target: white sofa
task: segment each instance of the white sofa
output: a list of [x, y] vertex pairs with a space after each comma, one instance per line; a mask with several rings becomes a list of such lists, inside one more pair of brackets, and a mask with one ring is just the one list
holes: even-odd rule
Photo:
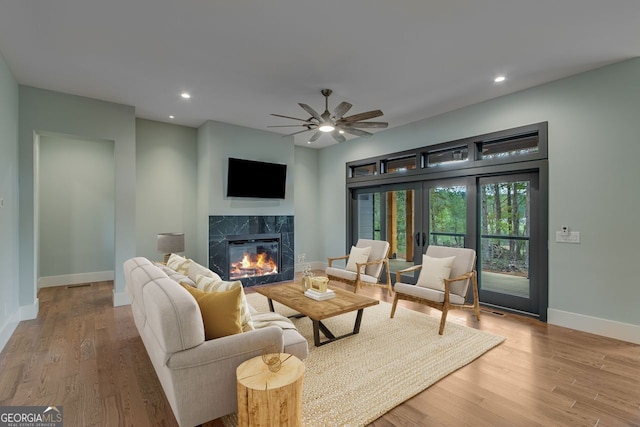
[[202, 317], [197, 302], [182, 286], [146, 258], [138, 257], [127, 260], [124, 264], [126, 291], [130, 299], [135, 323], [176, 418], [180, 426], [195, 426], [231, 413], [237, 410], [236, 383], [235, 368], [244, 361], [261, 354], [263, 348], [274, 343], [285, 352], [304, 360], [308, 353], [307, 341], [294, 329], [282, 329], [276, 326], [269, 326], [251, 331], [206, 341]]

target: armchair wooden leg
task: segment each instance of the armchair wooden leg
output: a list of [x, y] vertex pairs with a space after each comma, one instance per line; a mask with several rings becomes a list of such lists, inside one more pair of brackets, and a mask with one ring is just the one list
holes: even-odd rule
[[390, 318], [393, 318], [395, 314], [396, 309], [398, 301], [398, 293], [396, 292], [392, 306], [392, 309], [390, 314]]
[[471, 278], [472, 280], [473, 289], [474, 301], [474, 311], [478, 322], [480, 319], [479, 295], [479, 293], [477, 283], [477, 274], [474, 270]]
[[442, 309], [442, 314], [439, 329], [439, 335], [442, 335], [443, 333], [446, 321], [446, 319], [448, 311], [448, 307], [445, 305]]

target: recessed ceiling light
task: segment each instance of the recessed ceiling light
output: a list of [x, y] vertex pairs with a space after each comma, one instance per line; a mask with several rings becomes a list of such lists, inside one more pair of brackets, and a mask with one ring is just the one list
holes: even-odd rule
[[344, 134], [346, 132], [343, 130], [339, 130], [340, 135], [341, 134]]
[[498, 83], [503, 82], [507, 79], [506, 78], [505, 76], [497, 76], [494, 80], [494, 82]]
[[311, 141], [307, 141], [307, 144], [311, 144]]
[[169, 116], [170, 119], [174, 119], [175, 117], [172, 115]]
[[187, 92], [183, 92], [182, 94], [181, 92], [181, 97], [186, 99], [190, 99], [191, 97], [191, 95]]

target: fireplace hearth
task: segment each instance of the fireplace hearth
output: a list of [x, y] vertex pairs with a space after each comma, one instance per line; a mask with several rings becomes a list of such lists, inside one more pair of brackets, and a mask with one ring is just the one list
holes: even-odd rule
[[209, 268], [218, 274], [225, 280], [241, 280], [244, 286], [280, 282], [294, 279], [294, 253], [293, 216], [209, 216]]

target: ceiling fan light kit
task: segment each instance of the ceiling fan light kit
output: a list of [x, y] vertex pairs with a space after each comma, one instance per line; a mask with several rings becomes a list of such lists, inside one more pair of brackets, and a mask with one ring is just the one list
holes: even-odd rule
[[303, 119], [277, 114], [270, 114], [274, 116], [299, 121], [303, 123], [288, 125], [267, 126], [270, 127], [303, 127], [304, 129], [283, 136], [290, 136], [313, 130], [317, 131], [308, 140], [309, 143], [313, 142], [319, 138], [323, 133], [330, 133], [333, 138], [338, 142], [345, 142], [346, 138], [342, 135], [345, 133], [361, 137], [368, 137], [373, 134], [357, 128], [387, 128], [388, 122], [364, 122], [367, 120], [384, 115], [381, 110], [374, 110], [345, 117], [343, 116], [353, 105], [347, 102], [342, 102], [330, 113], [328, 109], [328, 98], [332, 93], [332, 89], [324, 89], [320, 92], [325, 98], [325, 109], [323, 113], [319, 114], [307, 104], [299, 103], [300, 107], [312, 116], [307, 119]]

